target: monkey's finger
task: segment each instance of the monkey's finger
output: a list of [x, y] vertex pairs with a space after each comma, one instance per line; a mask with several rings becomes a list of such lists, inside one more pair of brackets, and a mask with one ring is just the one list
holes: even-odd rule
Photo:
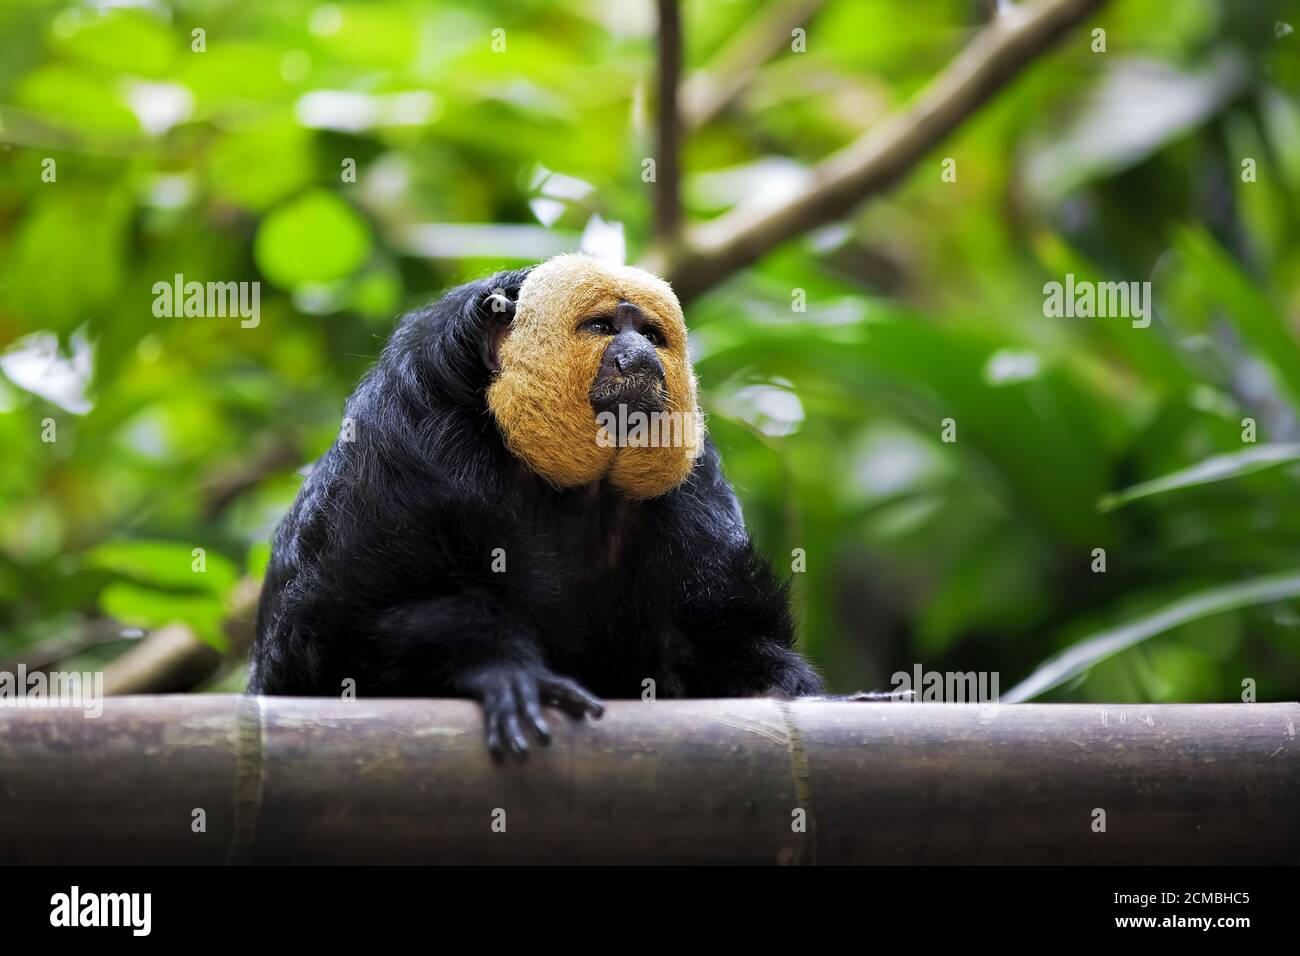
[[504, 754], [504, 749], [500, 726], [499, 711], [485, 708], [485, 717], [487, 746], [490, 753], [494, 759], [501, 759]]
[[502, 681], [492, 693], [493, 707], [495, 711], [499, 737], [505, 748], [516, 757], [526, 757], [528, 748], [528, 742], [521, 729], [518, 717], [518, 703], [510, 681]]
[[529, 745], [521, 727], [517, 711], [511, 708], [502, 714], [503, 735], [511, 753], [515, 756], [522, 759], [528, 756]]
[[518, 699], [527, 724], [537, 738], [544, 744], [549, 744], [551, 738], [549, 726], [542, 713], [539, 692], [535, 684], [530, 680], [519, 680], [516, 685], [516, 695]]
[[576, 719], [582, 719], [588, 710], [585, 702], [573, 696], [564, 690], [556, 688], [544, 683], [542, 687], [541, 698], [546, 704], [556, 707]]
[[600, 718], [605, 711], [602, 703], [578, 684], [566, 678], [552, 676], [542, 680], [543, 695], [546, 699], [575, 717], [581, 718], [588, 713], [594, 718]]
[[481, 699], [485, 720], [488, 749], [494, 759], [499, 760], [504, 757], [507, 745], [507, 736], [503, 720], [504, 715], [512, 711], [515, 703], [508, 695], [508, 689], [497, 685], [486, 689]]

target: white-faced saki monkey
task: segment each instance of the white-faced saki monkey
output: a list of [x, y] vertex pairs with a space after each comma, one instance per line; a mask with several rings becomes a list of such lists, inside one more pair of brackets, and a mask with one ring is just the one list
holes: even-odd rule
[[820, 694], [821, 678], [795, 649], [786, 588], [753, 548], [715, 447], [704, 437], [682, 310], [668, 283], [646, 272], [574, 254], [455, 288], [432, 305], [406, 316], [346, 405], [344, 431], [313, 469], [276, 533], [259, 609], [249, 691], [262, 694], [339, 696], [350, 685], [359, 696], [463, 696], [481, 701], [492, 753], [525, 754], [531, 739], [548, 740], [544, 703], [579, 717], [601, 715], [600, 697], [642, 697], [650, 679], [658, 698]]

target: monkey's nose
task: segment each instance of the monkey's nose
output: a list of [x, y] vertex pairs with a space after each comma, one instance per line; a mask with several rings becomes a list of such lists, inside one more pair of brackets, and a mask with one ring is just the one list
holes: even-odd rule
[[653, 374], [662, 378], [663, 369], [654, 348], [642, 335], [632, 335], [624, 342], [619, 344], [613, 357], [619, 373], [623, 375], [640, 374]]

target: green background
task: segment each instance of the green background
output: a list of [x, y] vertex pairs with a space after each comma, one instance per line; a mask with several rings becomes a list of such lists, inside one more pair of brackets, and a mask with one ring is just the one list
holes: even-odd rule
[[[687, 306], [703, 406], [758, 543], [784, 575], [802, 548], [807, 571], [791, 575], [804, 646], [839, 690], [885, 686], [896, 669], [997, 671], [1004, 691], [1067, 647], [1081, 656], [1047, 699], [1142, 701], [1238, 700], [1248, 678], [1262, 700], [1300, 697], [1300, 104], [1300, 21], [1295, 3], [1118, 0], [1019, 77], [888, 193], [770, 254]], [[397, 315], [461, 281], [619, 235], [632, 262], [647, 248], [653, 186], [642, 181], [642, 160], [653, 155], [654, 11], [650, 3], [389, 2], [154, 2], [135, 9], [23, 2], [0, 5], [0, 660], [51, 641], [72, 641], [78, 662], [108, 660], [140, 632], [180, 619], [215, 644], [236, 583], [265, 567], [268, 535], [301, 484], [300, 470], [334, 440], [344, 399], [381, 347]], [[686, 213], [699, 222], [752, 195], [776, 195], [916, 93], [987, 18], [982, 2], [828, 0], [808, 20], [806, 53], [783, 51], [758, 71], [732, 109], [688, 136], [683, 154]], [[1154, 322], [1044, 317], [1043, 284], [1065, 277], [1154, 283]], [[261, 281], [261, 320], [154, 316], [152, 286], [180, 274], [197, 281]], [[705, 66], [769, 4], [688, 0], [683, 7], [686, 73]], [[243, 685], [237, 661], [209, 689]], [[192, 572], [192, 549], [206, 549], [206, 573]], [[1092, 28], [1106, 29], [1106, 52], [1093, 52]], [[941, 441], [943, 419], [956, 421], [956, 442]]]

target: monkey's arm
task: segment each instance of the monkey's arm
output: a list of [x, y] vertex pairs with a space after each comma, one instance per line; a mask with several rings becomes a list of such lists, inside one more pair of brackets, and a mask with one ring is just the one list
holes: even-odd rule
[[525, 729], [543, 743], [549, 742], [549, 729], [540, 709], [543, 703], [559, 707], [576, 718], [603, 715], [602, 703], [573, 681], [552, 672], [545, 666], [536, 629], [485, 593], [467, 592], [453, 596], [409, 603], [378, 613], [366, 631], [379, 667], [379, 684], [391, 688], [410, 681], [415, 693], [464, 696], [479, 700], [484, 709], [489, 750], [498, 755], [508, 750], [521, 757], [529, 747]]
[[722, 473], [720, 456], [709, 439], [686, 485], [663, 500], [662, 531], [669, 544], [664, 553], [674, 557], [664, 573], [674, 576], [680, 589], [674, 624], [685, 636], [691, 652], [685, 666], [687, 696], [767, 696], [796, 697], [821, 694], [824, 688], [820, 675], [794, 648], [794, 632], [790, 616], [788, 588], [777, 579], [767, 562], [756, 553], [746, 531], [739, 502]]
[[[545, 667], [537, 621], [549, 594], [546, 580], [530, 581], [526, 575], [511, 575], [512, 597], [493, 588], [498, 578], [467, 555], [487, 556], [491, 540], [518, 557], [527, 546], [511, 534], [507, 514], [468, 497], [447, 501], [448, 479], [436, 472], [419, 473], [416, 466], [441, 460], [427, 451], [392, 472], [419, 476], [400, 489], [387, 486], [389, 470], [374, 467], [381, 429], [362, 429], [352, 446], [337, 446], [321, 459], [279, 529], [259, 611], [259, 633], [252, 657], [250, 692], [336, 695], [349, 679], [360, 696], [465, 696], [482, 702], [490, 749], [525, 753], [530, 735], [545, 741], [549, 733], [540, 704], [551, 703], [577, 716], [601, 714], [602, 706], [588, 692]], [[414, 442], [390, 441], [381, 449], [386, 457], [408, 453]], [[421, 533], [393, 534], [393, 529], [420, 529]]]
[[690, 696], [773, 696], [787, 699], [809, 697], [826, 701], [877, 703], [912, 699], [912, 692], [858, 691], [850, 694], [826, 695], [822, 678], [793, 647], [794, 637], [789, 617], [787, 588], [778, 583], [764, 561], [747, 549], [745, 556], [736, 558], [735, 572], [717, 583], [731, 589], [720, 596], [724, 602], [710, 601], [693, 605], [685, 629], [697, 654], [688, 689]]
[[743, 547], [720, 554], [708, 581], [697, 580], [679, 613], [678, 625], [688, 638], [692, 653], [686, 689], [691, 697], [721, 696], [776, 696], [790, 698], [821, 694], [825, 686], [815, 669], [794, 649], [794, 635], [789, 613], [787, 588], [778, 582], [770, 569], [746, 541]]
[[[259, 639], [253, 653], [250, 693], [337, 694], [349, 679], [360, 696], [464, 696], [480, 701], [484, 709], [488, 746], [496, 756], [508, 751], [520, 756], [527, 752], [529, 735], [545, 743], [550, 734], [540, 706], [551, 703], [578, 718], [602, 715], [600, 702], [574, 682], [552, 672], [544, 665], [538, 629], [522, 614], [513, 613], [501, 600], [479, 587], [434, 598], [396, 598], [370, 608], [358, 608], [355, 601], [335, 602], [329, 596], [345, 588], [341, 570], [323, 577], [315, 568], [299, 569], [288, 588], [280, 579], [280, 569], [273, 563], [262, 607]], [[392, 555], [382, 568], [396, 578], [399, 562]], [[362, 568], [353, 566], [352, 587], [360, 587]]]

